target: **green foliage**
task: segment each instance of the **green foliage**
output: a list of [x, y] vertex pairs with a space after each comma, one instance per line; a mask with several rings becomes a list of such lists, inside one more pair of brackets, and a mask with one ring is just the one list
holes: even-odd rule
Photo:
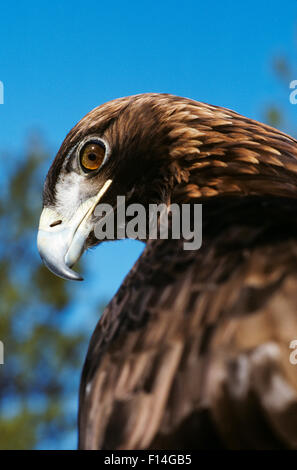
[[280, 110], [276, 107], [274, 106], [270, 106], [266, 111], [265, 116], [265, 120], [272, 126], [277, 128], [281, 126], [282, 120], [282, 114]]
[[5, 364], [0, 366], [0, 449], [31, 449], [35, 447], [48, 445], [44, 443], [61, 441], [66, 434], [75, 430], [76, 424], [75, 410], [69, 408], [69, 402], [77, 400], [79, 374], [83, 359], [83, 354], [87, 339], [82, 333], [66, 333], [65, 323], [72, 300], [72, 286], [49, 273], [42, 264], [38, 255], [36, 245], [36, 234], [41, 207], [42, 186], [49, 160], [42, 148], [35, 142], [23, 158], [9, 158], [10, 168], [2, 177], [0, 195], [0, 340], [4, 343], [5, 357]]
[[264, 112], [264, 120], [270, 125], [274, 127], [279, 128], [286, 131], [292, 135], [296, 133], [295, 126], [291, 126], [291, 123], [287, 120], [289, 113], [289, 107], [293, 106], [289, 101], [289, 95], [291, 91], [289, 87], [291, 81], [296, 79], [297, 75], [290, 63], [288, 59], [284, 56], [278, 56], [274, 58], [272, 65], [272, 71], [279, 83], [282, 87], [283, 91], [283, 96], [284, 98], [281, 103], [271, 104], [267, 106]]

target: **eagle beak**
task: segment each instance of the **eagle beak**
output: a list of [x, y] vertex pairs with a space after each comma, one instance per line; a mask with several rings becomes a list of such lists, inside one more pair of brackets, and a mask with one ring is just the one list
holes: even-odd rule
[[53, 273], [62, 278], [68, 280], [84, 280], [79, 274], [71, 269], [74, 264], [79, 260], [86, 247], [86, 240], [93, 227], [91, 220], [91, 216], [95, 208], [113, 180], [107, 180], [97, 195], [86, 200], [78, 208], [73, 216], [69, 219], [64, 218], [54, 209], [45, 207], [41, 214], [37, 239], [37, 245], [39, 253], [44, 263]]

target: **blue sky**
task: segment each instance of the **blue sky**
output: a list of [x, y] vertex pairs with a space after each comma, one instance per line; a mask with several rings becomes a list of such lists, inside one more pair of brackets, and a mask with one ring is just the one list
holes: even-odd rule
[[[282, 87], [273, 75], [271, 66], [274, 56], [283, 55], [296, 63], [297, 0], [286, 0], [285, 4], [277, 0], [238, 2], [228, 0], [207, 2], [203, 1], [127, 1], [64, 1], [39, 2], [38, 1], [1, 2], [0, 39], [0, 79], [4, 84], [5, 103], [0, 106], [0, 167], [5, 164], [3, 152], [9, 151], [12, 156], [21, 153], [29, 133], [36, 129], [42, 132], [53, 158], [66, 134], [75, 123], [92, 108], [108, 100], [121, 96], [150, 91], [172, 93], [231, 108], [250, 117], [261, 120], [266, 104], [279, 103], [293, 121], [297, 119], [297, 107], [289, 104], [289, 87]], [[85, 320], [80, 315], [82, 307], [89, 299], [110, 299], [144, 246], [139, 242], [127, 241], [104, 244], [86, 255], [85, 283], [77, 284], [78, 305], [73, 318], [77, 325]]]
[[278, 0], [264, 1], [235, 2], [230, 0], [209, 2], [201, 1], [148, 1], [138, 2], [66, 1], [39, 2], [32, 1], [19, 1], [16, 7], [13, 3], [1, 2], [0, 49], [0, 78], [5, 84], [5, 105], [0, 108], [0, 149], [20, 149], [29, 130], [36, 128], [42, 130], [55, 152], [69, 129], [89, 110], [100, 103], [119, 96], [149, 91], [166, 91], [233, 108], [252, 117], [260, 117], [261, 104], [274, 98], [280, 92], [277, 83], [272, 79], [270, 67], [272, 56], [284, 52], [296, 59], [295, 40], [295, 30], [297, 14], [297, 1], [287, 0], [284, 7]]

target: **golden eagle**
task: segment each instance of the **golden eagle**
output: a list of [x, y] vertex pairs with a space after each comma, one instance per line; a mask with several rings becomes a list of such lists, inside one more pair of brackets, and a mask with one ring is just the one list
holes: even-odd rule
[[183, 239], [148, 239], [143, 253], [104, 312], [92, 336], [81, 379], [79, 415], [79, 448], [91, 449], [297, 448], [297, 368], [293, 346], [297, 335], [297, 140], [269, 126], [244, 117], [231, 110], [172, 95], [151, 93], [122, 98], [103, 104], [86, 115], [67, 135], [48, 173], [44, 186], [43, 205], [38, 237], [38, 247], [45, 264], [55, 273], [67, 279], [82, 279], [71, 268], [86, 248], [99, 244], [94, 232], [95, 210], [100, 201], [116, 208], [117, 195], [126, 196], [127, 204], [140, 203], [145, 207], [152, 203], [203, 205], [203, 241], [200, 250], [184, 250]]

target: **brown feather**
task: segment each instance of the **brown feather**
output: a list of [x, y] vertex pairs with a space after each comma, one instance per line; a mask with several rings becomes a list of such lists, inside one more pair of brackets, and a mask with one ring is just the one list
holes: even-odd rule
[[[54, 197], [50, 190], [54, 185], [62, 160], [72, 146], [92, 132], [102, 134], [111, 143], [118, 162], [125, 170], [125, 184], [133, 183], [137, 202], [203, 202], [203, 242], [200, 251], [183, 251], [183, 240], [148, 240], [145, 250], [106, 309], [98, 324], [91, 340], [82, 376], [80, 395], [79, 444], [82, 449], [205, 448], [297, 448], [297, 368], [289, 362], [290, 343], [297, 335], [297, 144], [296, 140], [273, 128], [249, 119], [229, 110], [169, 95], [147, 94], [116, 100], [93, 110], [68, 134], [48, 175], [45, 190], [45, 203], [50, 203]], [[116, 189], [124, 187], [118, 179]]]
[[[184, 252], [179, 241], [150, 241], [145, 251], [106, 310], [92, 338], [82, 378], [80, 405], [80, 447], [85, 448], [129, 449], [150, 448], [210, 448], [214, 447], [241, 448], [297, 448], [297, 383], [295, 366], [289, 363], [289, 344], [297, 332], [297, 274], [296, 217], [287, 236], [288, 223], [281, 225], [289, 214], [296, 216], [296, 208], [289, 203], [278, 199], [260, 204], [258, 200], [251, 199], [243, 206], [234, 202], [232, 214], [228, 213], [227, 204], [210, 207], [207, 211], [204, 244], [198, 252]], [[223, 216], [215, 223], [215, 215], [222, 212]], [[279, 216], [280, 208], [288, 213]], [[252, 217], [257, 206], [257, 217]]]

